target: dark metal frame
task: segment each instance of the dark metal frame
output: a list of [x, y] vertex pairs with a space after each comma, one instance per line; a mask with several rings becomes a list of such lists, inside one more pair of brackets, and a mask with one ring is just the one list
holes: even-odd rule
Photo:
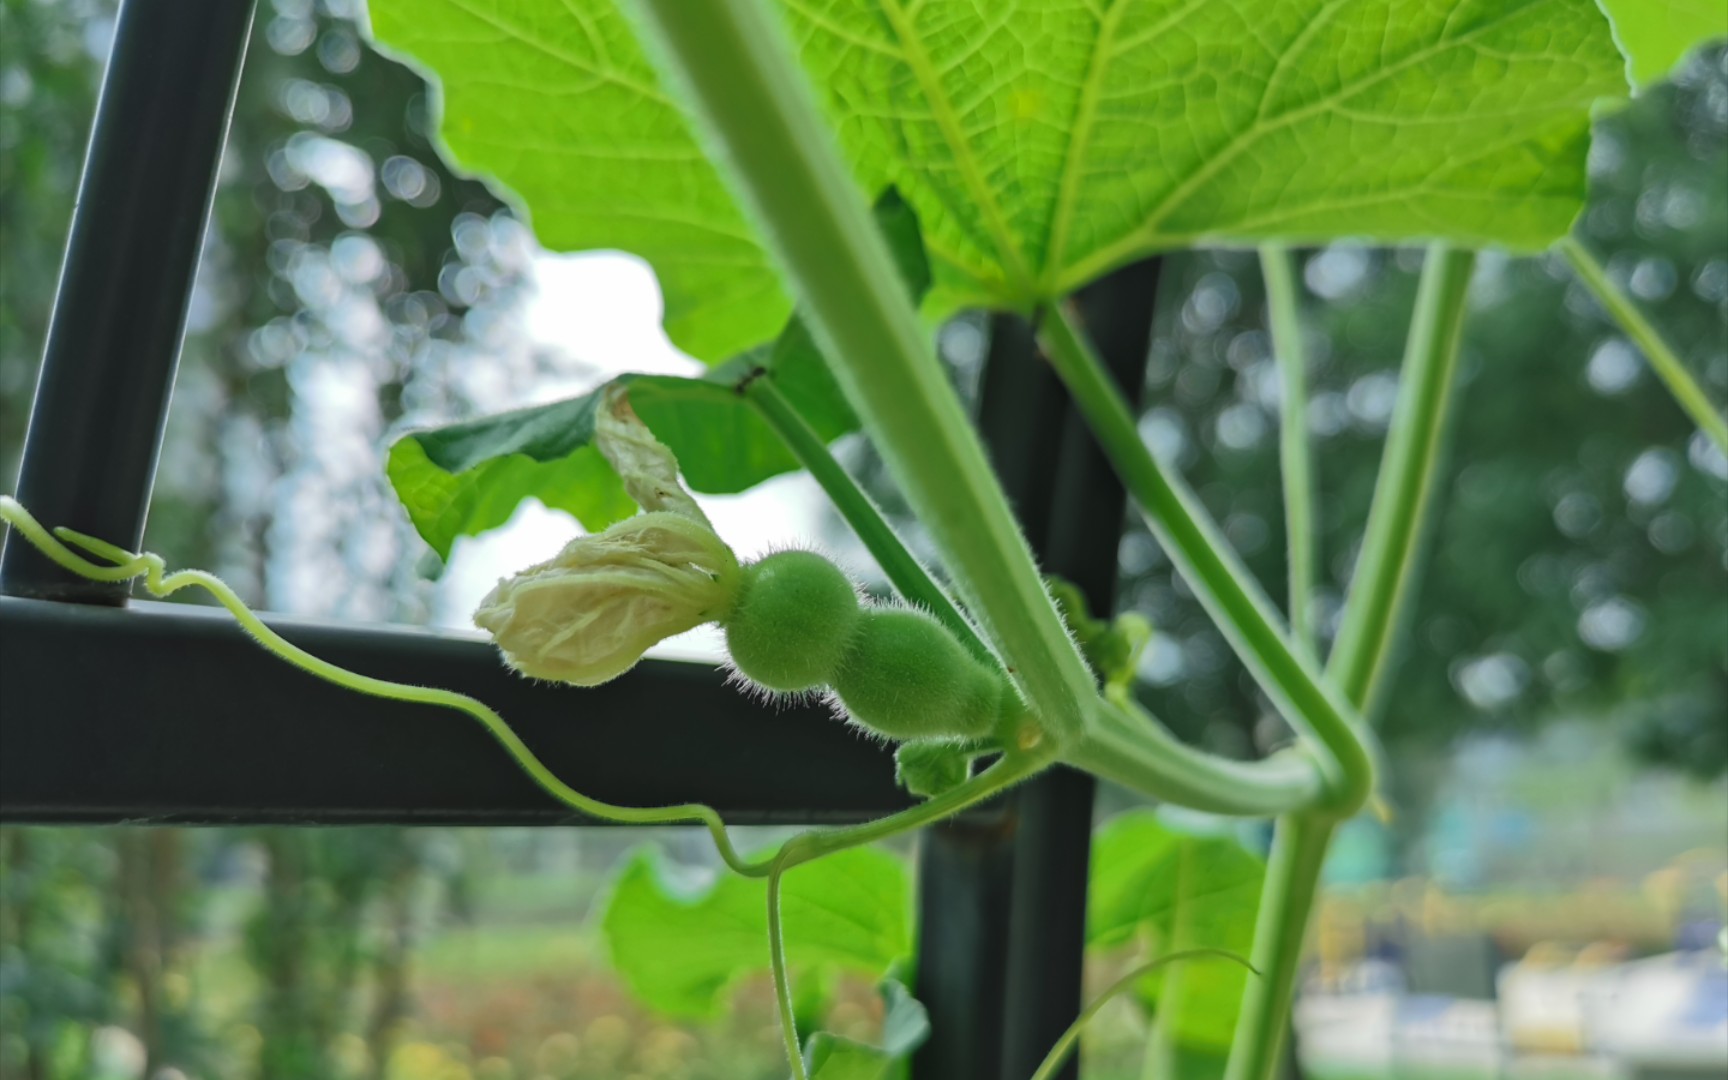
[[[176, 605], [128, 604], [126, 587], [90, 583], [60, 570], [26, 545], [9, 543], [0, 561], [0, 643], [7, 706], [0, 714], [0, 822], [17, 823], [591, 825], [539, 792], [469, 719], [445, 710], [365, 699], [295, 671], [259, 650], [222, 615]], [[253, 8], [241, 0], [125, 0], [101, 94], [26, 443], [18, 498], [42, 519], [135, 547], [140, 540], [197, 261]], [[482, 640], [408, 630], [271, 620], [293, 642], [370, 675], [457, 688], [496, 705], [557, 774], [596, 798], [643, 805], [696, 800], [713, 804], [730, 822], [815, 824], [863, 820], [905, 807], [888, 752], [804, 706], [771, 712], [742, 699], [708, 668], [653, 661], [607, 687], [583, 691], [532, 684], [509, 675]], [[1086, 879], [1094, 783], [1086, 774], [1056, 769], [980, 812], [927, 831], [919, 852], [920, 994], [936, 1032], [914, 1061], [919, 1080], [990, 1080], [1026, 1077], [1079, 1010]], [[1001, 477], [1044, 566], [1078, 583], [1095, 610], [1110, 610], [1125, 496], [1053, 374], [1039, 360], [1029, 325], [1004, 316], [995, 323], [979, 421]], [[1140, 388], [1158, 270], [1148, 263], [1111, 277], [1081, 298], [1104, 358], [1131, 393]]]

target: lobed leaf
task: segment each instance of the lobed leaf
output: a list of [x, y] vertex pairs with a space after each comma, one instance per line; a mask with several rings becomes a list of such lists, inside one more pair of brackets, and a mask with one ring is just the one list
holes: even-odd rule
[[[1112, 820], [1095, 835], [1088, 898], [1087, 941], [1094, 945], [1117, 945], [1139, 934], [1151, 938], [1153, 955], [1204, 946], [1247, 956], [1251, 952], [1255, 919], [1265, 872], [1265, 862], [1231, 837], [1183, 832], [1152, 811], [1131, 811]], [[1248, 973], [1236, 964], [1177, 965], [1147, 976], [1142, 996], [1153, 1008], [1167, 1011], [1165, 1019], [1178, 1045], [1198, 1053], [1229, 1046]]]
[[[606, 902], [600, 925], [616, 969], [640, 1000], [666, 1015], [697, 1018], [714, 1016], [722, 1007], [724, 992], [742, 978], [768, 970], [765, 881], [724, 874], [705, 890], [688, 890], [673, 884], [656, 849], [643, 848], [627, 861]], [[788, 871], [782, 883], [783, 930], [789, 958], [795, 967], [829, 966], [877, 977], [912, 952], [910, 883], [902, 861], [881, 850], [857, 847]]]
[[[990, 0], [781, 0], [806, 68], [825, 99], [843, 148], [866, 191], [897, 185], [924, 220], [938, 284], [934, 314], [965, 304], [1021, 309], [1066, 295], [1112, 268], [1156, 252], [1204, 243], [1439, 238], [1534, 251], [1564, 234], [1582, 205], [1591, 104], [1626, 91], [1622, 61], [1595, 0], [1089, 0], [1010, 3]], [[769, 336], [787, 310], [764, 254], [609, 0], [372, 0], [374, 35], [442, 79], [442, 134], [457, 162], [512, 189], [526, 205], [543, 242], [556, 249], [624, 247], [653, 263], [667, 293], [667, 330], [678, 344], [706, 358], [729, 355]]]

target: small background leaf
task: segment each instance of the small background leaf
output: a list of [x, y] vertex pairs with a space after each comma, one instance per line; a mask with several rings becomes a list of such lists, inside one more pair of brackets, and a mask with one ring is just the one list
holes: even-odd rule
[[807, 1039], [804, 1050], [806, 1066], [812, 1080], [894, 1080], [905, 1075], [909, 1056], [930, 1036], [931, 1028], [926, 1010], [899, 980], [890, 978], [883, 981], [878, 988], [884, 1002], [885, 1014], [881, 1046], [870, 1046], [826, 1032], [816, 1032]]
[[[1179, 829], [1153, 811], [1133, 811], [1115, 818], [1094, 836], [1086, 939], [1090, 945], [1117, 945], [1139, 935], [1148, 941], [1148, 956], [1198, 947], [1218, 948], [1246, 957], [1251, 952], [1254, 925], [1266, 864], [1231, 836], [1197, 834]], [[1229, 962], [1191, 962], [1160, 969], [1142, 982], [1141, 999], [1161, 1016], [1176, 1045], [1186, 1050], [1207, 1051], [1229, 1047], [1248, 971]]]
[[[800, 465], [735, 387], [762, 369], [825, 442], [857, 429], [858, 423], [806, 327], [794, 316], [773, 344], [738, 356], [699, 379], [628, 374], [579, 397], [406, 435], [391, 447], [386, 474], [420, 536], [446, 560], [457, 536], [475, 535], [505, 523], [523, 499], [534, 497], [550, 508], [568, 511], [593, 532], [632, 514], [635, 508], [611, 467], [592, 444], [595, 411], [607, 385], [626, 384], [636, 413], [676, 456], [686, 483], [696, 492], [733, 494]], [[931, 280], [915, 214], [891, 189], [878, 202], [873, 213], [912, 296], [922, 296]]]
[[1706, 42], [1728, 35], [1728, 4], [1720, 0], [1599, 0], [1613, 25], [1616, 40], [1626, 57], [1627, 73], [1634, 87], [1640, 90], [1667, 78], [1692, 49]]
[[[724, 992], [741, 978], [768, 970], [766, 882], [724, 873], [706, 890], [682, 889], [672, 881], [656, 848], [637, 851], [624, 866], [606, 903], [600, 924], [616, 970], [642, 1002], [667, 1015], [694, 1018], [714, 1017], [724, 1005]], [[783, 930], [792, 970], [825, 966], [879, 977], [912, 951], [910, 882], [902, 862], [885, 851], [859, 847], [789, 870], [782, 883]]]

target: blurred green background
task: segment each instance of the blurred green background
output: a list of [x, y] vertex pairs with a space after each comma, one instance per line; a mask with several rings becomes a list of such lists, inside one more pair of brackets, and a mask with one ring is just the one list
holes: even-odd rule
[[[1505, 974], [1582, 971], [1709, 948], [1722, 920], [1728, 808], [1728, 463], [1683, 416], [1558, 260], [1488, 256], [1473, 287], [1460, 424], [1430, 562], [1387, 721], [1391, 821], [1353, 823], [1334, 858], [1309, 1001], [1321, 1003], [1380, 985], [1454, 1002], [1499, 1001], [1494, 1042], [1518, 1048], [1527, 1076], [1631, 1075], [1572, 1034], [1584, 1021], [1513, 1019]], [[628, 848], [657, 842], [683, 864], [705, 866], [703, 843], [683, 834], [432, 829], [60, 829], [0, 827], [0, 1079], [257, 1077], [261, 1080], [774, 1077], [782, 1068], [766, 980], [750, 973], [707, 1021], [658, 1017], [610, 969], [595, 913]], [[210, 567], [264, 609], [348, 619], [426, 623], [439, 574], [384, 485], [380, 448], [392, 430], [514, 405], [546, 381], [580, 378], [588, 366], [531, 335], [522, 316], [535, 287], [533, 239], [492, 194], [442, 165], [427, 138], [425, 89], [414, 75], [366, 50], [343, 0], [262, 0], [217, 195], [145, 542], [174, 564]], [[1696, 55], [1674, 81], [1600, 121], [1582, 233], [1664, 330], [1718, 401], [1728, 400], [1728, 50]], [[1249, 252], [1203, 252], [1169, 259], [1161, 288], [1142, 433], [1178, 463], [1270, 592], [1283, 592], [1274, 374], [1257, 263]], [[110, 0], [0, 0], [0, 491], [11, 487], [114, 12]], [[1340, 603], [1388, 421], [1419, 256], [1341, 246], [1304, 254], [1327, 611]], [[1141, 667], [1140, 695], [1184, 736], [1229, 754], [1269, 750], [1285, 738], [1152, 539], [1135, 524], [1122, 537], [1122, 603], [1151, 617], [1159, 632]], [[1091, 1080], [1142, 1076], [1143, 1012], [1126, 1004], [1108, 1011], [1085, 1059]], [[882, 1014], [867, 978], [817, 976], [806, 1008], [833, 1029], [867, 1038]], [[962, 387], [974, 384], [988, 328], [964, 318], [943, 331], [943, 351]], [[1323, 1016], [1308, 1044], [1314, 1075], [1351, 1075], [1348, 1045], [1328, 1067]], [[1132, 955], [1121, 946], [1095, 949], [1088, 981], [1102, 987]], [[1407, 1075], [1508, 1076], [1467, 1060], [1446, 1073], [1416, 1052]], [[863, 446], [844, 448], [892, 509], [896, 499]], [[833, 521], [822, 540], [844, 557], [865, 561]], [[1109, 791], [1100, 819], [1132, 805]]]

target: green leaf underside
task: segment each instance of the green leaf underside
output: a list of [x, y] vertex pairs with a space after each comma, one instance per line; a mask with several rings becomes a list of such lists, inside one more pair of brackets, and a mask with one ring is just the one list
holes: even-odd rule
[[539, 242], [553, 251], [620, 249], [650, 261], [665, 293], [666, 331], [679, 348], [706, 361], [728, 358], [771, 338], [783, 326], [791, 307], [766, 256], [712, 166], [693, 141], [683, 114], [665, 95], [621, 14], [609, 0], [394, 0], [369, 4], [374, 39], [422, 65], [429, 74], [446, 158], [460, 169], [501, 183], [529, 213]]
[[[780, 0], [806, 67], [832, 113], [842, 146], [867, 191], [896, 185], [922, 217], [937, 279], [934, 315], [966, 303], [1019, 308], [1065, 295], [1111, 268], [1158, 251], [1207, 242], [1442, 239], [1538, 250], [1566, 232], [1583, 202], [1590, 105], [1627, 90], [1622, 61], [1595, 0], [927, 0]], [[703, 358], [728, 355], [766, 338], [784, 318], [786, 306], [763, 253], [609, 0], [373, 0], [372, 25], [379, 41], [417, 59], [443, 80], [443, 137], [461, 166], [495, 178], [526, 202], [542, 242], [555, 249], [626, 248], [652, 263], [666, 292], [668, 333]]]
[[[797, 459], [736, 389], [740, 382], [761, 370], [770, 371], [777, 387], [826, 442], [857, 429], [858, 423], [803, 322], [794, 316], [773, 344], [742, 355], [696, 379], [673, 376], [625, 375], [578, 397], [406, 435], [391, 447], [386, 474], [419, 534], [446, 560], [457, 536], [477, 534], [506, 523], [523, 498], [535, 497], [548, 507], [569, 512], [592, 532], [628, 516], [636, 509], [609, 463], [593, 447], [594, 413], [608, 385], [627, 384], [633, 410], [676, 455], [685, 480], [696, 492], [732, 494], [799, 467]], [[922, 296], [931, 282], [915, 214], [892, 190], [876, 203], [875, 219], [913, 296]]]
[[[1266, 864], [1231, 837], [1184, 833], [1149, 811], [1131, 811], [1112, 820], [1094, 836], [1088, 903], [1087, 943], [1105, 946], [1124, 943], [1138, 934], [1149, 939], [1149, 956], [1198, 947], [1220, 948], [1246, 957], [1251, 951], [1255, 918]], [[1229, 1046], [1248, 971], [1227, 961], [1175, 964], [1151, 974], [1142, 985], [1142, 998], [1154, 1007], [1173, 1011], [1166, 1018], [1178, 1045], [1199, 1050]]]
[[1728, 5], [1719, 0], [1599, 0], [1613, 25], [1616, 39], [1625, 55], [1628, 76], [1634, 87], [1641, 90], [1666, 78], [1694, 47], [1728, 35]]
[[[725, 992], [741, 978], [768, 971], [766, 881], [723, 874], [707, 890], [691, 891], [673, 885], [656, 850], [646, 847], [630, 858], [607, 899], [601, 925], [616, 970], [643, 1003], [671, 1017], [711, 1018], [725, 1007]], [[792, 969], [828, 966], [877, 978], [912, 950], [909, 876], [900, 860], [881, 850], [859, 847], [789, 870], [782, 884], [783, 928]]]

